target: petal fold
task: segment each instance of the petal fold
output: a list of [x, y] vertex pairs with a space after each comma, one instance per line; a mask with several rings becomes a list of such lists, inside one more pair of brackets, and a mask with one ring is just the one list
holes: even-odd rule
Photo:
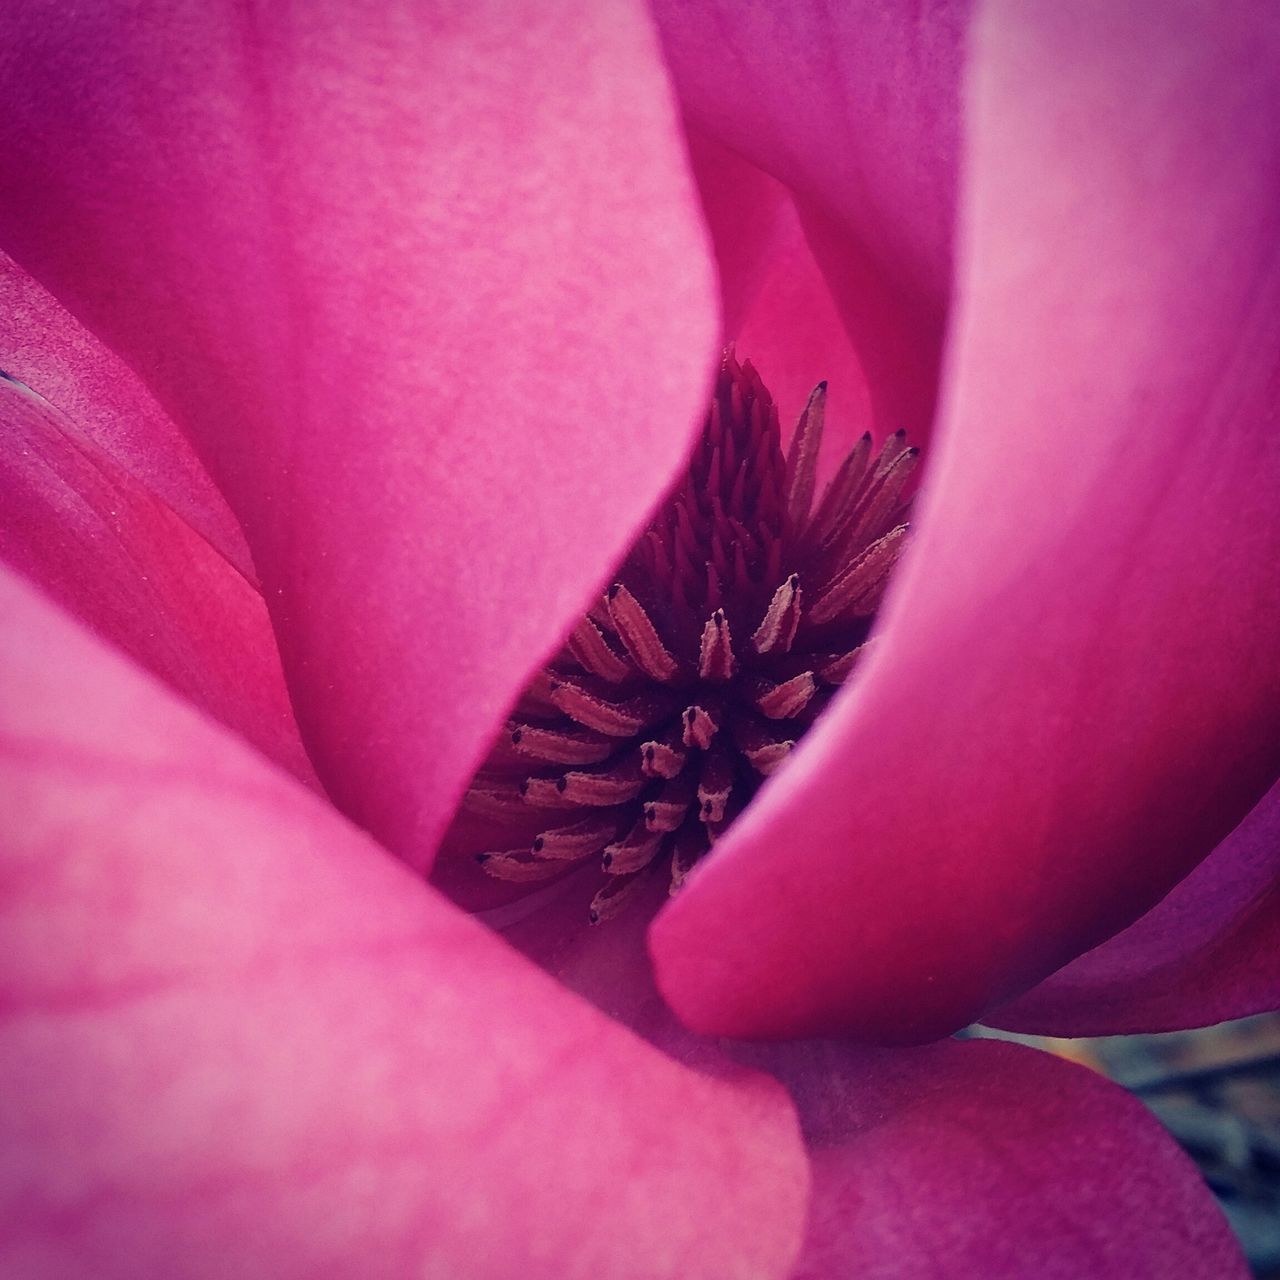
[[668, 479], [702, 412], [717, 336], [712, 274], [678, 124], [648, 14], [640, 3], [512, 3], [495, 9], [319, 3], [257, 12], [232, 3], [179, 3], [154, 16], [110, 3], [65, 9], [29, 0], [10, 9], [1, 60], [0, 165], [8, 192], [0, 233], [15, 258], [139, 374], [196, 446], [244, 527], [279, 639], [293, 701], [316, 769], [344, 810], [417, 866], [426, 866], [455, 801], [510, 700], [617, 557]]
[[3, 802], [0, 992], [1, 1271], [21, 1276], [376, 1275], [746, 1277], [785, 1275], [801, 1232], [808, 1172], [791, 1108], [776, 1084], [747, 1072], [713, 1081], [680, 1066], [589, 1008], [446, 903], [332, 811], [67, 620], [6, 573], [0, 581], [0, 796]]
[[1057, 971], [1025, 995], [987, 1017], [987, 1023], [1014, 1031], [1065, 1036], [1094, 1036], [1177, 1030], [1208, 1025], [1275, 1009], [1280, 1000], [1280, 788], [1278, 783], [1230, 836], [1158, 905], [1116, 936]]
[[962, 251], [945, 404], [914, 546], [883, 614], [877, 648], [828, 714], [653, 927], [651, 940], [663, 993], [697, 1031], [772, 1036], [836, 1028], [891, 1041], [931, 1038], [973, 1020], [1137, 919], [1225, 838], [1280, 774], [1280, 613], [1273, 569], [1280, 557], [1280, 440], [1273, 427], [1280, 376], [1280, 158], [1276, 130], [1280, 26], [1270, 6], [1038, 5], [990, 3], [973, 34]]
[[805, 1247], [790, 1280], [821, 1280], [853, 1274], [873, 1280], [923, 1274], [941, 1280], [1018, 1280], [1030, 1276], [1111, 1280], [1226, 1280], [1250, 1274], [1237, 1243], [1194, 1164], [1134, 1097], [1086, 1069], [1021, 1046], [990, 1041], [946, 1042], [916, 1050], [856, 1054], [831, 1046], [824, 1072], [816, 1045], [795, 1090], [813, 1149], [815, 1183]]
[[906, 427], [920, 440], [932, 418], [949, 296], [954, 216], [960, 73], [969, 4], [948, 1], [909, 6], [866, 0], [834, 7], [810, 1], [776, 6], [660, 1], [653, 6], [681, 104], [692, 127], [788, 187], [866, 372], [873, 405], [882, 428]]

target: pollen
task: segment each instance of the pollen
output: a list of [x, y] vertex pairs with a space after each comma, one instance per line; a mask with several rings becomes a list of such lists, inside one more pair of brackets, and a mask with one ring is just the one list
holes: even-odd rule
[[725, 352], [703, 430], [685, 474], [632, 549], [613, 581], [571, 631], [561, 651], [525, 690], [497, 745], [466, 795], [467, 808], [495, 819], [546, 815], [542, 831], [525, 847], [476, 854], [477, 863], [492, 878], [530, 883], [550, 880], [576, 865], [594, 862], [602, 878], [589, 910], [593, 923], [615, 916], [652, 876], [664, 875], [672, 894], [792, 750], [866, 652], [872, 621], [907, 539], [910, 501], [904, 494], [919, 457], [900, 431], [875, 449], [868, 433], [853, 446], [815, 503], [827, 384], [814, 389], [784, 454], [776, 405], [751, 364]]

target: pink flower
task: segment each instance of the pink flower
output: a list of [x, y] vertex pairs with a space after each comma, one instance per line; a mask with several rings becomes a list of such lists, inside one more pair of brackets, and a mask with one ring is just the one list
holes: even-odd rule
[[[1277, 384], [1276, 20], [1263, 5], [985, 4], [977, 16], [857, 4], [845, 14], [583, 3], [436, 7], [11, 6], [6, 24], [0, 240], [15, 262], [5, 273], [1, 554], [0, 610], [4, 910], [1, 1271], [15, 1275], [868, 1276], [1231, 1275], [1242, 1265], [1194, 1170], [1135, 1102], [1087, 1072], [1010, 1044], [946, 1041], [911, 1050], [785, 1038], [840, 1031], [888, 1043], [941, 1037], [972, 1018], [1065, 1033], [1194, 1024], [1274, 1005], [1280, 737]], [[863, 672], [650, 931], [654, 987], [637, 917], [598, 932], [557, 931], [563, 903], [526, 916], [508, 931], [554, 978], [422, 884], [442, 832], [511, 699], [607, 574], [680, 464], [725, 336], [755, 358], [792, 416], [810, 383], [831, 378], [833, 425], [933, 427], [920, 530]], [[781, 1039], [726, 1046], [696, 1034]]]

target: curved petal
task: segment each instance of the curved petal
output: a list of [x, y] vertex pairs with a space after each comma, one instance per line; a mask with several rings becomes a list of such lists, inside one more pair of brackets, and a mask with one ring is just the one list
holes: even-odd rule
[[516, 3], [489, 10], [438, 5], [356, 6], [328, 2], [263, 10], [186, 0], [156, 16], [111, 3], [65, 8], [27, 0], [7, 15], [0, 164], [11, 197], [0, 212], [0, 233], [17, 259], [137, 370], [198, 448], [244, 525], [274, 621], [294, 702], [316, 770], [347, 812], [421, 867], [507, 703], [626, 544], [674, 469], [702, 411], [717, 339], [712, 274], [655, 36], [640, 4]]
[[891, 430], [904, 425], [921, 439], [932, 417], [950, 286], [961, 56], [968, 4], [946, 0], [913, 6], [867, 2], [834, 6], [808, 2], [777, 6], [710, 3], [694, 5], [664, 0], [653, 5], [681, 104], [694, 129], [728, 147], [790, 188], [866, 371], [878, 419]]
[[0, 965], [1, 1270], [10, 1275], [373, 1275], [754, 1277], [784, 1275], [801, 1233], [807, 1171], [792, 1112], [781, 1090], [758, 1075], [711, 1081], [672, 1062], [558, 987], [471, 920], [456, 912], [321, 803], [269, 768], [5, 575], [0, 594], [0, 787], [3, 797], [3, 954]]
[[993, 1026], [1032, 1033], [1072, 1036], [1090, 1036], [1173, 1030], [1202, 1026], [1275, 1009], [1280, 1002], [1280, 789], [1278, 783], [1223, 844], [1153, 909], [1121, 933], [1057, 971], [1025, 995], [984, 1019]]
[[804, 1081], [793, 1086], [812, 1143], [815, 1181], [805, 1248], [790, 1280], [823, 1280], [853, 1274], [873, 1280], [920, 1274], [943, 1280], [1019, 1280], [1029, 1276], [1129, 1280], [1225, 1280], [1250, 1274], [1237, 1244], [1196, 1167], [1140, 1103], [1120, 1088], [1081, 1067], [1019, 1045], [978, 1041], [858, 1055], [833, 1047], [825, 1073], [808, 1064]]
[[992, 4], [975, 33], [964, 254], [943, 435], [926, 487], [921, 534], [884, 613], [879, 645], [851, 687], [653, 927], [661, 989], [698, 1031], [778, 1035], [836, 1027], [889, 1039], [926, 1039], [975, 1019], [1139, 917], [1224, 838], [1280, 773], [1280, 624], [1273, 579], [1280, 548], [1280, 440], [1273, 428], [1280, 343], [1276, 102], [1280, 31], [1273, 8]]
[[639, 904], [601, 929], [584, 925], [594, 884], [568, 888], [525, 920], [508, 924], [506, 935], [576, 991], [678, 1059], [720, 1072], [734, 1061], [777, 1074], [793, 1095], [810, 1148], [815, 1178], [804, 1250], [791, 1280], [823, 1280], [854, 1275], [872, 1280], [924, 1275], [950, 1280], [1035, 1276], [1218, 1279], [1247, 1274], [1238, 1247], [1198, 1170], [1145, 1108], [1123, 1090], [1090, 1072], [1038, 1051], [996, 1041], [947, 1042], [914, 1050], [861, 1050], [822, 1040], [762, 1046], [701, 1038], [679, 1025], [658, 995], [644, 962], [643, 921], [650, 902]]
[[239, 525], [189, 444], [133, 372], [101, 344], [23, 270], [0, 251], [0, 371], [26, 384], [77, 424], [84, 438], [178, 515], [248, 579], [254, 580], [253, 566]]
[[[259, 592], [209, 542], [53, 405], [11, 378], [0, 376], [0, 558], [33, 580], [74, 615], [187, 698], [309, 784], [318, 786], [293, 718], [265, 605]], [[143, 463], [158, 457], [143, 441]]]

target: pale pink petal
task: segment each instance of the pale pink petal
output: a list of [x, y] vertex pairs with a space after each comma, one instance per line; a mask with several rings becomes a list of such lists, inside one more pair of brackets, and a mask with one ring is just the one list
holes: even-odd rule
[[[100, 636], [116, 645], [198, 707], [225, 723], [271, 758], [313, 786], [317, 784], [292, 715], [271, 627], [261, 594], [213, 545], [59, 409], [20, 383], [0, 375], [0, 558], [35, 582]], [[142, 462], [162, 456], [143, 442]]]
[[16, 259], [137, 370], [198, 448], [243, 524], [274, 621], [298, 718], [319, 774], [347, 812], [421, 867], [507, 703], [629, 539], [669, 477], [702, 412], [717, 340], [712, 275], [676, 117], [648, 14], [637, 3], [506, 4], [498, 12], [433, 4], [381, 8], [331, 2], [257, 9], [187, 0], [154, 13], [115, 3], [56, 8], [30, 0], [10, 7], [3, 50], [0, 236]]
[[24, 383], [78, 424], [87, 440], [203, 536], [248, 579], [255, 575], [240, 527], [189, 444], [134, 373], [100, 343], [23, 270], [0, 251], [0, 370]]
[[0, 1273], [16, 1276], [296, 1276], [763, 1277], [784, 1275], [800, 1239], [807, 1173], [792, 1111], [780, 1089], [757, 1075], [712, 1081], [676, 1064], [556, 986], [321, 804], [5, 575], [0, 595], [0, 783], [4, 807], [0, 1053]]
[[819, 1047], [793, 1086], [813, 1151], [815, 1181], [806, 1245], [791, 1280], [828, 1280], [851, 1275], [867, 1280], [929, 1275], [934, 1280], [1079, 1280], [1166, 1280], [1225, 1280], [1250, 1274], [1237, 1244], [1196, 1167], [1137, 1100], [1088, 1070], [1021, 1046], [989, 1042], [949, 1042], [916, 1050], [857, 1054], [831, 1046], [822, 1072]]
[[1215, 852], [1148, 913], [1113, 938], [1068, 964], [1010, 1005], [996, 1011], [985, 1020], [998, 1027], [1070, 1036], [1118, 1034], [1202, 1026], [1276, 1008], [1280, 999], [1280, 788], [1277, 784]]
[[932, 417], [951, 282], [959, 75], [968, 4], [935, 2], [914, 6], [864, 2], [834, 6], [807, 2], [768, 6], [659, 0], [654, 7], [681, 104], [693, 129], [732, 150], [791, 189], [865, 368], [877, 417], [890, 431], [902, 425], [923, 436]]
[[1275, 566], [1280, 557], [1280, 438], [1274, 429], [1280, 327], [1280, 135], [1275, 130], [1280, 34], [1274, 8], [1177, 9], [1157, 4], [991, 5], [974, 35], [964, 241], [945, 414], [914, 545], [863, 673], [659, 920], [652, 935], [662, 990], [695, 1029], [722, 1034], [785, 1034], [837, 1027], [892, 1040], [936, 1037], [1016, 995], [1147, 911], [1230, 831], [1280, 774], [1280, 615], [1275, 606]]

